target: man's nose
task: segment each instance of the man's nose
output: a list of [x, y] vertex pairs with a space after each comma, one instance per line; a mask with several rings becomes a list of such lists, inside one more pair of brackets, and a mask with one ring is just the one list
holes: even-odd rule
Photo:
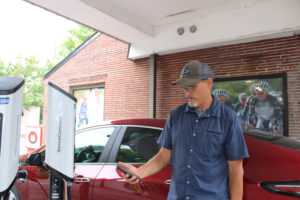
[[190, 90], [185, 90], [185, 95], [186, 97], [190, 96], [191, 92]]

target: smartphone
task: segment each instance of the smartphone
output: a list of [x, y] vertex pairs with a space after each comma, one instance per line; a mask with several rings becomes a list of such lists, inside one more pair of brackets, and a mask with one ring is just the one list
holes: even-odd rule
[[[133, 177], [134, 175], [128, 171], [121, 167], [117, 164], [116, 163], [116, 168], [124, 174], [126, 175], [127, 173], [129, 176], [129, 178]], [[140, 183], [141, 181], [141, 179], [137, 176], [136, 176], [139, 181]]]

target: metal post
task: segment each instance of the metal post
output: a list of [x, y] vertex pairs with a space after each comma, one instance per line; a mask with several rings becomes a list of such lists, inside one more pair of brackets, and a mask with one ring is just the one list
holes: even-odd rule
[[152, 118], [156, 118], [156, 70], [157, 56], [156, 54], [152, 54], [150, 57], [150, 88], [149, 111], [149, 117]]

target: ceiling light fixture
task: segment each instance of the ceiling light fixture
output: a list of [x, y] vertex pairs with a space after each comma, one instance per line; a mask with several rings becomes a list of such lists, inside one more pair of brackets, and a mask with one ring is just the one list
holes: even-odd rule
[[177, 30], [178, 35], [183, 35], [184, 31], [184, 28], [183, 27], [179, 27]]
[[189, 29], [191, 33], [195, 33], [197, 31], [197, 27], [194, 25], [192, 25], [192, 27], [191, 25]]

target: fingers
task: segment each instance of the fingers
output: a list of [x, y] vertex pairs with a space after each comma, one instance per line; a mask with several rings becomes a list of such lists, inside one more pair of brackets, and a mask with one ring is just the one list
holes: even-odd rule
[[117, 163], [119, 164], [119, 166], [123, 168], [129, 172], [133, 172], [133, 175], [137, 174], [137, 168], [130, 164], [125, 163], [121, 162]]
[[141, 179], [139, 177], [137, 172], [137, 168], [130, 164], [122, 163], [124, 162], [119, 162], [118, 165], [123, 168], [127, 171], [129, 172], [127, 173], [122, 172], [122, 175], [123, 177], [128, 183], [133, 184], [141, 183]]
[[141, 182], [141, 180], [138, 176], [134, 175], [130, 178], [129, 179], [129, 174], [123, 174], [123, 178], [126, 179], [127, 182], [131, 184], [136, 184]]
[[135, 167], [129, 164], [122, 162], [118, 162], [119, 166], [120, 166], [128, 170], [132, 170], [132, 168], [136, 168]]

